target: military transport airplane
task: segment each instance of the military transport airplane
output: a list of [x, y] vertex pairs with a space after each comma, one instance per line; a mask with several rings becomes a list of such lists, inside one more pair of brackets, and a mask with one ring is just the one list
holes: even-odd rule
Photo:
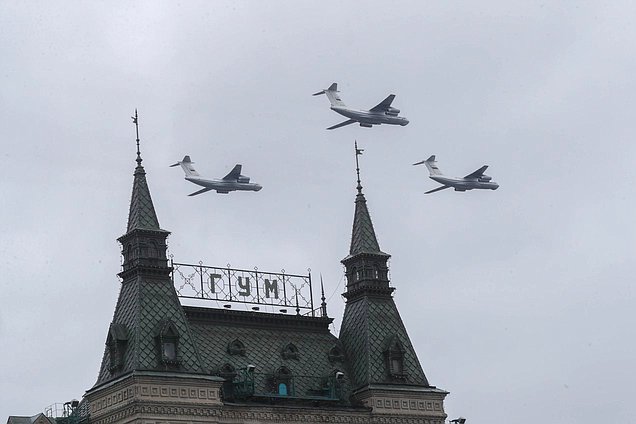
[[463, 191], [475, 189], [487, 189], [496, 190], [499, 186], [496, 182], [492, 181], [492, 178], [484, 173], [488, 166], [486, 165], [471, 173], [462, 178], [444, 176], [442, 174], [437, 166], [435, 155], [431, 155], [427, 160], [418, 162], [412, 165], [425, 164], [430, 173], [430, 178], [439, 183], [443, 185], [442, 186], [424, 193], [427, 194], [453, 187], [455, 191]]
[[339, 128], [354, 123], [358, 123], [363, 127], [371, 127], [374, 125], [386, 124], [406, 126], [409, 122], [407, 118], [398, 116], [400, 110], [390, 106], [395, 97], [394, 93], [390, 95], [380, 103], [369, 110], [358, 110], [347, 107], [342, 101], [338, 94], [337, 83], [333, 83], [330, 87], [313, 94], [313, 96], [324, 94], [327, 96], [331, 104], [331, 110], [332, 110], [350, 119], [327, 128], [329, 130]]
[[187, 154], [182, 160], [170, 166], [173, 167], [180, 165], [185, 173], [185, 179], [193, 183], [204, 187], [204, 188], [188, 195], [193, 196], [215, 189], [217, 193], [227, 194], [231, 191], [258, 191], [262, 189], [261, 185], [254, 183], [249, 183], [251, 178], [241, 175], [242, 164], [235, 165], [231, 172], [221, 179], [208, 179], [202, 178], [192, 165], [193, 163]]

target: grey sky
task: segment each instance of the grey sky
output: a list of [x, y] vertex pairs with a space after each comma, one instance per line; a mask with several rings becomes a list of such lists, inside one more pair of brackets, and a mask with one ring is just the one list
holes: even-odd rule
[[[134, 130], [129, 117], [138, 107], [144, 164], [161, 226], [172, 232], [168, 247], [177, 260], [259, 269], [322, 273], [337, 333], [343, 308], [341, 259], [348, 253], [355, 191], [353, 139], [365, 150], [361, 160], [363, 186], [381, 248], [392, 255], [391, 274], [396, 301], [430, 382], [451, 392], [445, 405], [450, 416], [464, 415], [473, 423], [567, 423], [629, 422], [633, 417], [628, 403], [636, 396], [633, 263], [636, 108], [635, 4], [628, 2], [265, 2], [4, 2], [0, 3], [0, 125], [1, 130], [0, 215], [3, 307], [0, 311], [0, 417], [36, 414], [49, 404], [79, 398], [95, 381], [118, 291], [119, 247], [115, 239], [125, 231], [134, 164]], [[345, 103], [370, 108], [391, 92], [397, 95], [394, 105], [412, 122], [406, 127], [324, 129], [343, 118], [328, 110], [327, 99], [309, 95], [337, 81]], [[189, 153], [201, 174], [220, 177], [240, 162], [246, 175], [265, 186], [261, 192], [185, 197], [197, 188], [183, 180], [181, 169], [167, 167]], [[501, 188], [495, 192], [441, 193], [425, 197], [422, 192], [435, 187], [424, 168], [410, 165], [435, 153], [443, 172], [462, 176], [485, 164]]]

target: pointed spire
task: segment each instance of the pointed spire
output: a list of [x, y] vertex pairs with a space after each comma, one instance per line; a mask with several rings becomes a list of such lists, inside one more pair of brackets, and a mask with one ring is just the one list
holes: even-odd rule
[[321, 317], [327, 317], [327, 307], [324, 289], [322, 274], [320, 275], [321, 283]]
[[136, 160], [137, 164], [134, 173], [133, 189], [131, 198], [128, 223], [127, 228], [127, 232], [137, 229], [160, 230], [159, 224], [145, 176], [146, 174], [142, 164], [142, 160], [140, 152], [138, 116], [137, 110], [135, 110], [135, 114], [132, 119], [136, 129], [137, 156]]
[[373, 253], [387, 255], [380, 250], [368, 209], [367, 210], [366, 200], [362, 191], [358, 156], [362, 155], [363, 149], [358, 149], [356, 140], [355, 145], [357, 184], [357, 192], [355, 203], [355, 208], [351, 242], [349, 256], [352, 256], [361, 253]]

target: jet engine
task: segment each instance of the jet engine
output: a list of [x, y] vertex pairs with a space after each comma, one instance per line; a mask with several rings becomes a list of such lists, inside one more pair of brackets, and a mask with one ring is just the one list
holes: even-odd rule
[[250, 181], [250, 177], [245, 177], [247, 176], [240, 175], [238, 178], [237, 182], [240, 183], [249, 183]]
[[492, 177], [489, 176], [484, 174], [480, 177], [479, 177], [478, 181], [481, 182], [488, 182], [492, 180]]
[[362, 127], [371, 128], [373, 125], [372, 124], [364, 123], [365, 122], [361, 122], [358, 124]]
[[386, 114], [392, 116], [397, 116], [400, 112], [400, 110], [396, 108], [390, 107], [386, 110]]

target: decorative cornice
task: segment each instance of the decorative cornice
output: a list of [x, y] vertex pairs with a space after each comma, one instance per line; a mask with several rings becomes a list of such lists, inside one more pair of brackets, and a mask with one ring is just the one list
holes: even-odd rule
[[391, 297], [393, 292], [395, 291], [395, 287], [382, 287], [377, 285], [372, 282], [367, 283], [363, 282], [355, 284], [355, 288], [348, 288], [348, 290], [342, 294], [348, 301], [367, 296], [370, 297], [380, 297], [382, 298]]
[[263, 312], [238, 311], [232, 310], [183, 306], [184, 311], [189, 321], [197, 321], [210, 322], [271, 329], [272, 328], [285, 328], [315, 332], [329, 332], [329, 326], [334, 318], [278, 314]]

